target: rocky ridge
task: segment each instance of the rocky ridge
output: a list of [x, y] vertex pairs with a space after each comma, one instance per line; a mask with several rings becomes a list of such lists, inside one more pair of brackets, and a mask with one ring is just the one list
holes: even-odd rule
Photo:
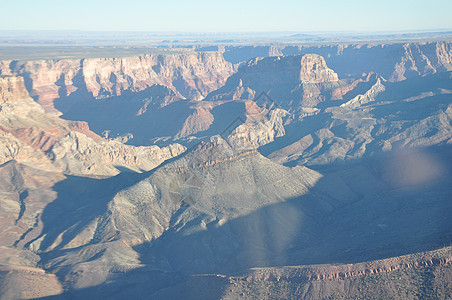
[[289, 115], [284, 124], [285, 135], [276, 139], [275, 143], [262, 146], [260, 152], [277, 162], [286, 164], [323, 165], [334, 163], [342, 163], [346, 161], [372, 157], [386, 151], [397, 150], [410, 152], [410, 149], [451, 144], [452, 138], [450, 95], [452, 91], [450, 83], [450, 71], [421, 77], [408, 79], [401, 82], [388, 82], [377, 76], [373, 76], [362, 82], [343, 100], [339, 101], [337, 106], [317, 110], [315, 115], [297, 114]]
[[[451, 251], [450, 246], [439, 250], [387, 259], [350, 265], [320, 266], [307, 266], [280, 268], [254, 269], [240, 276], [210, 275], [192, 276], [184, 282], [171, 290], [165, 290], [158, 294], [159, 298], [170, 297], [179, 293], [184, 293], [189, 300], [201, 295], [205, 297], [216, 297], [220, 299], [229, 299], [242, 298], [246, 299], [259, 298], [263, 299], [282, 298], [325, 298], [348, 299], [352, 297], [361, 298], [365, 295], [368, 299], [375, 298], [388, 297], [393, 298], [406, 297], [413, 298], [425, 296], [441, 298], [447, 298], [447, 292], [450, 288], [447, 275], [451, 267]], [[427, 273], [435, 278], [428, 286], [416, 279]], [[215, 289], [209, 289], [208, 286], [215, 286]], [[395, 288], [387, 288], [391, 285]]]
[[[450, 247], [435, 253], [423, 253], [448, 239], [448, 193], [440, 188], [450, 183], [450, 178], [443, 177], [437, 182], [424, 182], [421, 187], [391, 186], [377, 168], [354, 166], [333, 172], [318, 172], [302, 166], [291, 168], [275, 164], [255, 151], [236, 153], [219, 138], [204, 144], [150, 172], [134, 178], [123, 175], [97, 183], [81, 193], [69, 190], [54, 205], [43, 212], [42, 221], [46, 224], [56, 224], [27, 244], [34, 249], [39, 249], [42, 264], [49, 272], [56, 273], [71, 289], [70, 295], [89, 295], [106, 292], [113, 297], [120, 297], [124, 293], [138, 297], [147, 293], [158, 299], [167, 297], [189, 286], [196, 297], [203, 294], [207, 282], [221, 280], [214, 292], [226, 291], [220, 287], [226, 284], [231, 297], [241, 293], [258, 293], [269, 292], [275, 296], [281, 288], [289, 295], [301, 293], [295, 286], [320, 284], [317, 292], [328, 294], [338, 282], [351, 281], [352, 286], [361, 287], [355, 280], [364, 280], [369, 288], [380, 288], [389, 293], [393, 291], [384, 288], [384, 280], [372, 283], [373, 276], [390, 276], [424, 270], [450, 268]], [[413, 256], [397, 257], [410, 251], [421, 252]], [[96, 204], [90, 204], [94, 194], [101, 195]], [[439, 280], [438, 287], [447, 288], [446, 280]], [[414, 217], [418, 222], [418, 226], [408, 226]], [[318, 266], [296, 267], [296, 265], [322, 264]], [[166, 284], [147, 284], [163, 280]], [[174, 281], [164, 280], [169, 273]], [[76, 198], [85, 199], [80, 202], [68, 200]], [[374, 260], [395, 256], [378, 262]], [[404, 236], [397, 234], [402, 229]], [[374, 165], [385, 165], [379, 161]]]
[[385, 79], [378, 78], [376, 82], [372, 85], [370, 89], [363, 94], [362, 95], [360, 94], [355, 97], [347, 102], [340, 105], [340, 107], [358, 107], [362, 105], [376, 100], [377, 95], [385, 91], [386, 89], [382, 82]]

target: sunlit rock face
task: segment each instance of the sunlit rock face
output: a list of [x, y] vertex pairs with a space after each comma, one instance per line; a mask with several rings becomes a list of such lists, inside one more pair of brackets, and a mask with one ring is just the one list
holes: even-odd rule
[[398, 81], [417, 76], [437, 73], [452, 70], [452, 53], [451, 49], [452, 45], [450, 42], [441, 41], [437, 42], [399, 43], [375, 43], [369, 44], [361, 43], [355, 44], [307, 45], [286, 45], [258, 46], [254, 45], [248, 46], [226, 46], [224, 50], [224, 56], [226, 60], [235, 64], [244, 63], [256, 57], [299, 55], [314, 53], [324, 57], [329, 67], [336, 71], [340, 78], [351, 77], [358, 77], [363, 73], [375, 72], [386, 79], [392, 81]]
[[337, 74], [327, 66], [323, 57], [315, 54], [307, 54], [302, 56], [273, 57], [267, 58], [255, 58], [240, 67], [237, 73], [231, 76], [227, 81], [225, 86], [207, 96], [206, 100], [257, 99], [264, 92], [278, 104], [283, 108], [291, 110], [298, 110], [303, 106], [308, 107], [312, 107], [326, 100], [339, 99], [353, 87], [345, 81], [340, 81]]
[[[236, 69], [217, 52], [152, 55], [110, 59], [56, 60], [0, 63], [0, 82], [0, 290], [0, 297], [17, 299], [52, 296], [74, 298], [117, 298], [189, 299], [282, 298], [385, 298], [447, 298], [451, 287], [451, 212], [452, 72], [448, 71], [449, 43], [420, 43], [371, 46], [345, 45], [310, 47], [270, 46], [269, 57], [252, 58]], [[53, 104], [65, 108], [62, 116], [51, 113]], [[311, 50], [286, 57], [283, 52]], [[326, 51], [322, 57], [315, 51]]]
[[30, 93], [47, 111], [54, 111], [54, 100], [61, 97], [67, 97], [77, 92], [78, 97], [106, 98], [120, 95], [126, 92], [134, 92], [141, 91], [153, 85], [158, 84], [166, 86], [175, 92], [178, 97], [199, 100], [212, 91], [223, 85], [225, 81], [233, 72], [233, 67], [229, 62], [225, 61], [221, 53], [217, 52], [199, 53], [192, 53], [183, 54], [170, 54], [156, 55], [152, 54], [120, 58], [91, 58], [83, 59], [43, 60], [19, 62], [15, 61], [2, 61], [0, 69], [3, 75], [24, 76], [30, 85]]
[[118, 167], [138, 171], [147, 171], [155, 167], [165, 160], [181, 154], [186, 149], [183, 145], [176, 144], [161, 148], [157, 146], [141, 147], [130, 146], [113, 140], [104, 139], [90, 130], [87, 122], [75, 121], [66, 121], [54, 115], [46, 114], [43, 108], [30, 97], [25, 87], [24, 79], [22, 77], [2, 76], [0, 80], [0, 164], [13, 160], [26, 164], [32, 167], [45, 168], [46, 170], [63, 171], [69, 174], [106, 176], [119, 174]]

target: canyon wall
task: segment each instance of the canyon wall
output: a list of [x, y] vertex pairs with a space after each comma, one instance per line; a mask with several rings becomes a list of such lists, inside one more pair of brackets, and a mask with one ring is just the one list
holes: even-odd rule
[[209, 93], [223, 85], [226, 80], [233, 72], [233, 65], [225, 60], [220, 52], [209, 52], [197, 53], [193, 52], [181, 54], [150, 54], [120, 58], [99, 58], [77, 59], [18, 61], [0, 61], [0, 75], [24, 76], [28, 91], [47, 111], [54, 111], [54, 99], [71, 96], [78, 91], [77, 97], [84, 97], [107, 98], [113, 96], [118, 96], [126, 92], [134, 92], [141, 91], [156, 84], [167, 86], [174, 91], [179, 98], [185, 98], [199, 100]]
[[15, 161], [32, 167], [50, 171], [62, 171], [68, 174], [99, 176], [110, 176], [118, 174], [120, 170], [147, 171], [155, 167], [164, 161], [180, 154], [186, 150], [184, 146], [178, 144], [174, 144], [161, 148], [157, 146], [137, 147], [126, 145], [116, 141], [106, 140], [92, 132], [86, 122], [80, 121], [68, 121], [44, 112], [43, 108], [30, 97], [25, 87], [25, 83], [23, 77], [0, 76], [0, 164]]
[[314, 107], [319, 103], [328, 100], [338, 100], [355, 86], [344, 80], [339, 80], [338, 74], [327, 66], [325, 59], [321, 56], [314, 54], [304, 54], [306, 55], [283, 56], [260, 58], [254, 58], [243, 64], [239, 67], [238, 72], [229, 77], [227, 81], [223, 87], [209, 94], [206, 98], [208, 100], [219, 100], [256, 99], [258, 102], [262, 92], [266, 92], [269, 97], [273, 99], [277, 104], [286, 109], [299, 109], [300, 106]]
[[336, 71], [341, 79], [348, 75], [360, 75], [363, 73], [375, 72], [387, 79], [391, 81], [399, 81], [414, 76], [452, 70], [452, 42], [420, 42], [418, 43], [402, 43], [380, 44], [376, 43], [368, 44], [344, 44], [322, 45], [245, 46], [228, 46], [218, 49], [224, 51], [224, 56], [226, 60], [234, 64], [238, 64], [249, 60], [256, 57], [299, 55], [314, 53], [324, 57], [329, 67]]
[[416, 76], [452, 70], [452, 42], [423, 42], [419, 43], [365, 44], [307, 45], [243, 46], [217, 46], [218, 51], [165, 54], [149, 54], [119, 58], [99, 58], [17, 61], [6, 60], [0, 61], [0, 75], [24, 76], [28, 91], [46, 110], [56, 112], [53, 100], [72, 96], [76, 99], [87, 98], [108, 98], [130, 92], [138, 92], [157, 84], [166, 86], [173, 90], [179, 99], [185, 98], [199, 100], [224, 85], [228, 77], [234, 73], [236, 65], [257, 57], [317, 54], [323, 56], [329, 68], [335, 71], [340, 79], [351, 77], [356, 79], [364, 73], [375, 72], [390, 81], [399, 81]]

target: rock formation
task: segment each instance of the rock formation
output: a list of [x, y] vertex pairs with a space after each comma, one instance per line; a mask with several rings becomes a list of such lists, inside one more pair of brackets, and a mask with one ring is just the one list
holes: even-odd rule
[[362, 95], [360, 94], [354, 97], [354, 98], [343, 104], [339, 107], [358, 107], [362, 105], [376, 100], [377, 95], [385, 91], [386, 89], [384, 85], [382, 84], [382, 80], [381, 78], [377, 78], [376, 82], [374, 83], [370, 89], [363, 94]]
[[132, 57], [116, 58], [101, 58], [50, 60], [24, 61], [0, 61], [0, 75], [6, 75], [21, 76], [25, 78], [30, 88], [30, 94], [48, 111], [53, 111], [55, 99], [67, 97], [73, 94], [79, 98], [83, 97], [106, 98], [121, 95], [126, 91], [133, 92], [141, 91], [156, 84], [164, 85], [174, 91], [178, 97], [199, 100], [212, 91], [220, 87], [233, 72], [233, 68], [231, 64], [225, 61], [221, 53], [215, 52], [194, 53], [156, 55], [152, 54]]
[[177, 144], [172, 144], [166, 147], [151, 146], [145, 147], [136, 147], [123, 144], [115, 141], [103, 141], [97, 142], [83, 134], [76, 132], [70, 132], [53, 145], [47, 154], [54, 160], [54, 164], [68, 174], [85, 175], [91, 174], [96, 175], [113, 175], [119, 173], [118, 169], [123, 171], [128, 169], [136, 172], [149, 171], [164, 161], [173, 157], [177, 156], [187, 150], [184, 146]]
[[450, 87], [450, 72], [444, 72], [423, 77], [410, 79], [400, 82], [386, 82], [372, 75], [368, 82], [362, 82], [342, 101], [340, 105], [317, 111], [314, 117], [301, 113], [286, 117], [285, 136], [279, 138], [276, 143], [270, 144], [261, 148], [260, 152], [280, 163], [310, 165], [322, 165], [372, 157], [382, 152], [398, 149], [405, 151], [419, 147], [426, 147], [450, 144], [452, 139], [450, 95], [452, 91]]
[[[206, 98], [206, 100], [230, 100], [243, 99], [245, 94], [247, 99], [257, 99], [263, 91], [269, 95], [279, 106], [286, 109], [299, 110], [301, 106], [305, 106], [312, 107], [326, 100], [330, 100], [339, 99], [352, 88], [347, 82], [339, 80], [337, 74], [332, 70], [328, 68], [323, 57], [313, 54], [309, 54], [302, 56], [273, 57], [267, 58], [256, 58], [241, 66], [236, 74], [232, 75], [227, 81], [225, 86], [210, 94]], [[247, 89], [244, 94], [244, 89]]]
[[[364, 295], [369, 298], [416, 298], [422, 296], [437, 298], [447, 298], [448, 291], [451, 287], [449, 277], [451, 266], [451, 248], [447, 247], [439, 250], [387, 259], [349, 265], [323, 266], [309, 266], [278, 268], [257, 268], [243, 274], [231, 276], [225, 275], [196, 275], [188, 277], [184, 282], [170, 289], [164, 290], [155, 296], [162, 299], [176, 297], [181, 294], [188, 299], [195, 299], [199, 297], [224, 299], [247, 298], [294, 298], [315, 299], [334, 298], [338, 299], [355, 298], [360, 298]], [[419, 282], [417, 278], [427, 275], [434, 279], [427, 284]]]
[[[419, 298], [446, 298], [451, 288], [451, 193], [452, 95], [449, 42], [399, 45], [273, 46], [252, 48], [278, 57], [252, 58], [227, 79], [234, 69], [218, 52], [157, 55], [112, 59], [17, 61], [1, 62], [0, 86], [0, 297], [11, 298], [63, 297], [72, 298], [142, 298], [165, 299], [181, 296], [188, 299], [283, 298]], [[63, 110], [62, 118], [50, 113], [54, 104]], [[225, 56], [246, 48], [225, 48]], [[31, 98], [27, 89], [37, 97], [37, 102]], [[349, 64], [352, 57], [357, 65]]]
[[[32, 230], [25, 235], [28, 248], [39, 249], [44, 267], [61, 278], [70, 289], [68, 295], [87, 296], [99, 293], [107, 293], [113, 297], [121, 297], [124, 293], [135, 296], [151, 293], [155, 298], [166, 298], [174, 287], [183, 288], [189, 279], [191, 284], [205, 288], [202, 274], [210, 274], [215, 279], [228, 278], [226, 284], [231, 295], [244, 292], [262, 293], [270, 283], [270, 293], [277, 293], [277, 288], [284, 288], [288, 296], [303, 293], [291, 285], [317, 285], [319, 295], [330, 295], [329, 287], [345, 281], [356, 286], [362, 286], [356, 280], [368, 280], [374, 288], [384, 286], [383, 281], [372, 282], [373, 276], [409, 272], [418, 272], [416, 268], [435, 267], [446, 272], [450, 265], [450, 248], [436, 252], [379, 261], [374, 260], [438, 248], [448, 233], [444, 230], [450, 223], [446, 215], [450, 207], [449, 197], [440, 187], [451, 183], [449, 178], [443, 176], [435, 183], [427, 183], [421, 188], [394, 187], [385, 181], [385, 174], [374, 168], [383, 164], [378, 161], [370, 167], [351, 166], [332, 171], [317, 172], [302, 166], [291, 168], [275, 164], [255, 151], [236, 152], [217, 136], [211, 142], [200, 144], [179, 158], [163, 165], [151, 172], [132, 177], [126, 174], [96, 182], [72, 182], [53, 204], [44, 210], [41, 219], [45, 230]], [[449, 282], [439, 278], [438, 287], [444, 290]], [[409, 226], [414, 218], [418, 220], [417, 226]], [[443, 157], [445, 165], [449, 165], [450, 159]], [[322, 266], [301, 266], [309, 264], [322, 264]], [[411, 280], [410, 274], [403, 280]], [[404, 235], [398, 234], [403, 227]]]
[[178, 155], [185, 151], [185, 147], [177, 144], [162, 148], [156, 146], [144, 147], [128, 146], [118, 142], [105, 140], [91, 131], [86, 123], [78, 121], [67, 121], [55, 116], [44, 113], [42, 107], [30, 98], [25, 87], [23, 78], [19, 77], [1, 76], [0, 81], [0, 164], [13, 160], [35, 167], [39, 166], [48, 170], [60, 170], [69, 174], [90, 175], [114, 175], [119, 173], [118, 168], [124, 168], [136, 171], [150, 170], [165, 160]]
[[313, 53], [323, 56], [329, 66], [338, 73], [340, 78], [345, 78], [349, 76], [358, 77], [363, 73], [375, 72], [387, 79], [391, 81], [399, 81], [407, 78], [452, 70], [452, 59], [451, 42], [438, 42], [398, 43], [388, 44], [384, 43], [362, 44], [345, 44], [302, 46], [296, 45], [280, 46], [276, 45], [270, 46], [227, 46], [223, 49], [225, 59], [234, 64], [244, 63], [255, 57], [298, 55]]

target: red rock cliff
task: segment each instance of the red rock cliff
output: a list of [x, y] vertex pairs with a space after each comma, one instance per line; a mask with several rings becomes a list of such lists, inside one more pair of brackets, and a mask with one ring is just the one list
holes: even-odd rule
[[90, 95], [97, 98], [105, 98], [120, 95], [126, 90], [134, 92], [143, 90], [155, 84], [160, 84], [170, 87], [180, 98], [199, 99], [223, 85], [228, 77], [233, 73], [233, 65], [225, 60], [220, 52], [198, 52], [180, 54], [153, 54], [120, 58], [100, 58], [27, 61], [23, 62], [15, 61], [0, 61], [0, 74], [5, 75], [23, 76], [26, 80], [27, 86], [30, 92], [45, 109], [49, 111], [53, 110], [53, 102], [56, 98], [68, 96], [77, 91], [85, 95]]

